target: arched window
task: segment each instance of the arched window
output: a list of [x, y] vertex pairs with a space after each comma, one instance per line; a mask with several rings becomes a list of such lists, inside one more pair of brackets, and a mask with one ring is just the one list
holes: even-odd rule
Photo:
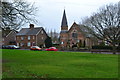
[[77, 38], [77, 33], [72, 33], [72, 37], [74, 38]]

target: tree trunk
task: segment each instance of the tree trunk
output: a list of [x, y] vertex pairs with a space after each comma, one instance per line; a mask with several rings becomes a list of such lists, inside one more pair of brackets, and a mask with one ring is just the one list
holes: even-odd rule
[[113, 45], [113, 51], [112, 49], [114, 55], [115, 53], [116, 55], [116, 47], [117, 46]]

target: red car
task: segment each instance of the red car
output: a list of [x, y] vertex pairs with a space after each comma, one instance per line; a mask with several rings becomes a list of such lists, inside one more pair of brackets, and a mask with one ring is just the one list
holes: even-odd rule
[[55, 47], [51, 47], [47, 49], [44, 50], [49, 51], [57, 51], [59, 50]]
[[39, 47], [37, 46], [33, 46], [29, 49], [32, 50], [43, 50]]

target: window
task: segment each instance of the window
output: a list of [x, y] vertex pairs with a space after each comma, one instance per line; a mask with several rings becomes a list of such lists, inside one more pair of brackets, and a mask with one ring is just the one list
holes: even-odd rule
[[30, 36], [28, 36], [28, 40], [30, 40]]
[[21, 37], [21, 40], [24, 40], [24, 37]]
[[24, 43], [20, 43], [20, 46], [24, 46]]
[[4, 38], [1, 40], [4, 41]]
[[35, 38], [35, 36], [33, 36], [33, 41]]
[[17, 43], [17, 46], [19, 46], [19, 43]]
[[74, 38], [77, 38], [77, 33], [72, 33], [72, 37]]
[[32, 46], [35, 46], [36, 45], [34, 41], [32, 44]]
[[19, 37], [17, 37], [17, 40], [19, 40]]
[[42, 41], [44, 39], [42, 36]]
[[29, 42], [28, 41], [27, 46], [31, 46], [31, 43]]
[[43, 30], [42, 29], [41, 34], [43, 34]]

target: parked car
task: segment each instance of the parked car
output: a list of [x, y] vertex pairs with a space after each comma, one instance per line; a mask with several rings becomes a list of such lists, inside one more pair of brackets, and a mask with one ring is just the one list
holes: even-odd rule
[[21, 47], [14, 45], [4, 45], [3, 44], [2, 49], [19, 49]]
[[59, 50], [55, 47], [50, 47], [47, 49], [44, 50], [46, 51], [57, 51]]
[[8, 49], [10, 47], [7, 45], [2, 45], [2, 49]]
[[39, 47], [37, 46], [33, 46], [29, 49], [32, 50], [43, 50]]
[[11, 49], [19, 49], [21, 47], [14, 45], [8, 45], [8, 48]]

